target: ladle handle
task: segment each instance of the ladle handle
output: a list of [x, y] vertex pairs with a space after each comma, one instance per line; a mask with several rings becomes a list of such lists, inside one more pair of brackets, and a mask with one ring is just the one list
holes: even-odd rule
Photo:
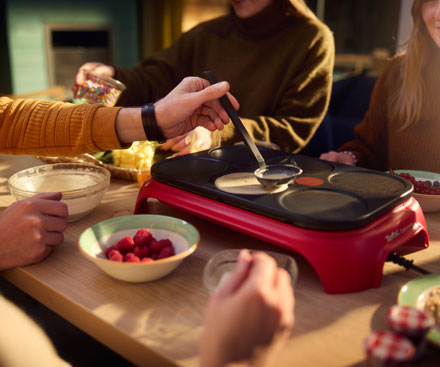
[[[258, 149], [255, 143], [250, 136], [246, 128], [242, 122], [234, 108], [232, 106], [227, 96], [225, 95], [220, 98], [221, 102], [235, 126], [240, 132], [243, 137], [245, 143], [249, 149], [256, 160], [260, 168], [264, 169], [266, 166], [265, 161]], [[204, 71], [204, 74], [206, 74], [211, 84], [216, 84], [217, 82], [215, 75], [212, 71]]]

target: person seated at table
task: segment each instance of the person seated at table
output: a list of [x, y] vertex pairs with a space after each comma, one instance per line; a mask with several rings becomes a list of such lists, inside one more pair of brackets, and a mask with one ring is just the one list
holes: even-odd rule
[[[271, 366], [277, 352], [286, 342], [294, 323], [294, 296], [288, 273], [283, 268], [278, 268], [273, 258], [263, 253], [250, 253], [246, 250], [241, 250], [236, 268], [232, 271], [230, 276], [210, 298], [205, 319], [205, 327], [200, 349], [200, 367], [222, 367], [234, 362], [247, 362], [253, 366]], [[2, 328], [0, 328], [0, 366], [35, 366], [56, 367], [67, 366], [69, 364], [60, 358], [47, 335], [25, 313], [0, 295], [0, 310], [2, 317]]]
[[[194, 77], [187, 77], [163, 99], [139, 108], [106, 107], [98, 104], [86, 104], [74, 105], [69, 103], [41, 100], [12, 100], [6, 97], [0, 97], [0, 153], [15, 155], [56, 156], [74, 156], [80, 153], [117, 149], [128, 146], [130, 142], [147, 139], [154, 140], [178, 136], [200, 126], [209, 130], [222, 129], [229, 121], [227, 114], [217, 99], [229, 91], [229, 85], [226, 81], [211, 86], [205, 79]], [[62, 243], [64, 239], [63, 233], [66, 228], [68, 213], [66, 203], [60, 202], [62, 193], [47, 193], [24, 200], [15, 202], [0, 214], [0, 270], [37, 262], [43, 259], [52, 251], [53, 247]], [[239, 106], [237, 100], [227, 93], [235, 109]]]
[[393, 57], [376, 83], [370, 101], [370, 106], [363, 120], [355, 129], [357, 138], [341, 146], [337, 152], [332, 151], [321, 155], [322, 159], [379, 170], [398, 169], [411, 169], [440, 172], [440, 144], [440, 104], [437, 99], [440, 94], [440, 32], [438, 26], [440, 18], [440, 1], [414, 0], [411, 11], [413, 20], [413, 25], [407, 45], [407, 51]]
[[294, 295], [289, 274], [285, 269], [278, 268], [274, 259], [266, 254], [258, 253], [251, 254], [246, 250], [242, 250], [239, 255], [238, 263], [231, 275], [210, 298], [205, 319], [205, 328], [201, 343], [200, 362], [200, 367], [208, 367], [227, 366], [234, 362], [245, 362], [250, 366], [272, 366], [277, 353], [287, 341], [294, 323]]
[[[204, 70], [212, 70], [219, 79], [229, 81], [233, 92], [241, 105], [239, 113], [252, 138], [257, 141], [277, 144], [283, 151], [298, 152], [307, 145], [323, 119], [329, 104], [334, 60], [334, 40], [331, 32], [313, 13], [302, 0], [230, 0], [231, 10], [229, 15], [202, 23], [185, 33], [168, 48], [145, 59], [134, 68], [120, 67], [94, 62], [84, 63], [77, 72], [76, 83], [81, 84], [84, 79], [83, 69], [121, 80], [127, 87], [118, 100], [118, 105], [129, 106], [140, 105], [162, 97], [182, 78], [189, 75], [201, 75]], [[185, 135], [168, 141], [160, 148], [185, 154], [190, 152], [192, 139]], [[219, 142], [205, 129], [195, 129], [197, 150], [207, 149]], [[221, 145], [231, 145], [242, 141], [241, 134], [230, 123], [221, 133]]]

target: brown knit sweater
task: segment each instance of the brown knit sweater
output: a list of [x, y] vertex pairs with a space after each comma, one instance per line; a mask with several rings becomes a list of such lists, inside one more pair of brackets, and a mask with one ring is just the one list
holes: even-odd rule
[[[334, 58], [334, 43], [332, 34], [326, 26], [316, 21], [284, 16], [277, 2], [252, 18], [240, 19], [233, 14], [202, 23], [184, 34], [170, 48], [144, 60], [134, 68], [116, 68], [116, 78], [122, 81], [127, 87], [118, 101], [118, 105], [137, 106], [162, 98], [186, 76], [194, 75], [205, 77], [202, 71], [211, 70], [216, 74], [218, 80], [228, 80], [231, 85], [231, 92], [238, 100], [240, 104], [239, 114], [255, 140], [276, 142], [283, 150], [297, 152], [306, 145], [320, 124], [327, 110], [331, 89]], [[222, 144], [234, 144], [240, 140], [240, 136], [232, 124], [228, 124], [222, 134]]]
[[351, 150], [358, 156], [358, 165], [379, 170], [398, 169], [410, 169], [440, 172], [440, 113], [440, 104], [438, 100], [440, 93], [440, 75], [438, 71], [440, 59], [437, 55], [426, 72], [425, 84], [426, 90], [421, 118], [419, 122], [407, 129], [400, 131], [401, 123], [389, 117], [390, 96], [401, 84], [399, 77], [402, 54], [390, 60], [386, 68], [376, 83], [371, 97], [369, 109], [362, 122], [354, 129], [358, 138], [343, 145], [339, 150]]
[[[116, 116], [120, 108], [115, 107], [109, 108], [96, 104], [92, 105], [86, 104], [75, 105], [67, 103], [42, 100], [38, 101], [18, 99], [12, 100], [6, 97], [0, 97], [0, 152], [4, 154], [19, 155], [50, 156], [75, 156], [81, 153], [101, 151], [113, 149], [120, 149], [121, 145], [117, 137], [115, 127]], [[109, 125], [114, 127], [109, 129]]]

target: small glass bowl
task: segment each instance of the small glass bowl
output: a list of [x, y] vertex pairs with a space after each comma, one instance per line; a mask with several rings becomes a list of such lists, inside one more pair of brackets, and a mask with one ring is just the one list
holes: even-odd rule
[[[203, 275], [203, 284], [211, 295], [225, 279], [228, 275], [235, 267], [237, 264], [237, 259], [241, 249], [227, 249], [229, 250], [224, 250], [217, 253], [208, 261], [204, 268]], [[262, 251], [276, 260], [278, 267], [285, 269], [291, 277], [292, 287], [295, 285], [298, 275], [298, 268], [295, 260], [291, 256], [280, 253], [268, 251]], [[252, 253], [261, 251], [259, 250], [249, 250]]]
[[75, 103], [80, 103], [84, 102], [91, 103], [99, 103], [109, 107], [111, 107], [115, 105], [120, 95], [127, 87], [121, 82], [115, 79], [97, 74], [91, 71], [83, 70], [84, 76], [85, 77], [84, 82], [80, 85], [74, 85], [73, 90], [74, 94], [73, 98]]

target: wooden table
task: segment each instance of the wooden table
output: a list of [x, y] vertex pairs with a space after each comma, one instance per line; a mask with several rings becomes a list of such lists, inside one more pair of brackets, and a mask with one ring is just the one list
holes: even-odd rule
[[[89, 226], [112, 217], [117, 210], [133, 210], [138, 190], [137, 184], [126, 181], [112, 180], [111, 185], [100, 206], [85, 218], [69, 224], [64, 241], [49, 257], [39, 264], [9, 270], [2, 273], [5, 278], [72, 323], [135, 364], [145, 366], [198, 366], [198, 342], [203, 329], [203, 314], [208, 298], [202, 283], [202, 274], [205, 263], [214, 253], [222, 249], [243, 247], [282, 251], [268, 244], [166, 206], [158, 202], [153, 203], [152, 212], [183, 218], [193, 224], [200, 230], [201, 238], [199, 247], [195, 253], [184, 261], [178, 269], [167, 277], [151, 283], [132, 284], [112, 279], [81, 255], [77, 248], [77, 237]], [[386, 329], [386, 312], [396, 301], [399, 290], [406, 282], [419, 276], [415, 271], [407, 271], [393, 264], [386, 263], [381, 287], [352, 294], [329, 295], [324, 293], [313, 269], [300, 255], [293, 254], [299, 265], [299, 279], [296, 286], [296, 325], [287, 345], [279, 355], [276, 366], [364, 366], [363, 342], [371, 330]], [[440, 272], [440, 213], [426, 215], [431, 242], [430, 248], [408, 256], [418, 265], [432, 272]], [[1, 184], [0, 206], [5, 207], [14, 201], [7, 188], [7, 178], [13, 173], [27, 167], [43, 163], [32, 158], [0, 156]], [[438, 365], [440, 350], [430, 346], [427, 355], [416, 365], [425, 366]]]

